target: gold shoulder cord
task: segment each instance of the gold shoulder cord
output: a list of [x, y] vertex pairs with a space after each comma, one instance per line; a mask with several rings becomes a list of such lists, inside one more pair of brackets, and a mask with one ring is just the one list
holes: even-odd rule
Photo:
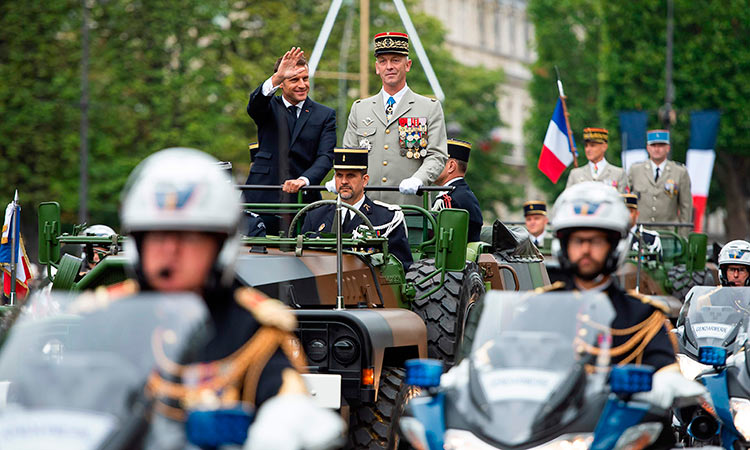
[[[657, 309], [653, 314], [643, 321], [631, 327], [624, 329], [608, 329], [613, 336], [623, 336], [632, 335], [632, 337], [622, 344], [609, 350], [610, 356], [615, 357], [622, 356], [629, 352], [617, 365], [624, 365], [633, 362], [641, 365], [644, 349], [658, 333], [663, 326], [666, 319], [665, 315]], [[600, 354], [600, 349], [579, 339], [579, 344], [583, 346], [585, 351], [596, 356]], [[587, 323], [598, 330], [606, 330], [609, 328], [591, 321]]]
[[[157, 399], [156, 407], [159, 412], [174, 420], [185, 421], [185, 414], [183, 410], [170, 406], [159, 400], [159, 397], [165, 397], [183, 404], [190, 404], [200, 400], [204, 393], [209, 392], [217, 393], [223, 390], [236, 392], [244, 375], [243, 400], [254, 405], [258, 382], [264, 368], [276, 350], [281, 347], [294, 368], [299, 372], [304, 371], [305, 358], [300, 346], [292, 343], [297, 340], [294, 335], [272, 327], [261, 327], [249, 341], [231, 355], [215, 362], [223, 366], [219, 374], [207, 381], [196, 386], [190, 386], [166, 380], [156, 371], [152, 372], [146, 387], [148, 393]], [[180, 377], [188, 366], [178, 364], [170, 360], [164, 353], [159, 336], [155, 333], [152, 343], [155, 356], [159, 368], [172, 375]]]

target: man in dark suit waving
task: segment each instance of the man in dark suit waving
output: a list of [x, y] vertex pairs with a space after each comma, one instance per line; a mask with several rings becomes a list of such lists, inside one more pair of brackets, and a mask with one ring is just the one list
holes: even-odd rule
[[[289, 194], [296, 194], [302, 186], [319, 184], [333, 165], [333, 149], [336, 143], [336, 119], [334, 110], [312, 100], [308, 97], [309, 87], [308, 67], [302, 50], [294, 47], [277, 60], [273, 75], [250, 95], [247, 111], [258, 127], [258, 149], [251, 155], [253, 162], [246, 184], [278, 185], [283, 183], [283, 191]], [[289, 195], [281, 196], [275, 191], [245, 191], [245, 201], [251, 203], [272, 203], [282, 201], [289, 202], [293, 200]], [[304, 201], [309, 202], [321, 199], [318, 192], [304, 194]], [[266, 223], [270, 234], [275, 234], [278, 224]], [[282, 96], [273, 96], [280, 87], [282, 91]]]
[[[364, 193], [364, 189], [370, 179], [367, 173], [368, 163], [368, 149], [350, 149], [336, 148], [334, 152], [334, 178], [336, 189], [344, 203], [351, 205], [364, 213], [380, 236], [388, 238], [388, 249], [403, 265], [406, 272], [413, 261], [407, 237], [404, 215], [400, 207], [368, 198]], [[314, 209], [307, 213], [302, 228], [303, 233], [309, 231], [334, 233], [335, 205], [326, 205], [320, 208]], [[348, 209], [343, 209], [342, 214], [342, 233], [354, 233], [363, 222], [360, 217]]]

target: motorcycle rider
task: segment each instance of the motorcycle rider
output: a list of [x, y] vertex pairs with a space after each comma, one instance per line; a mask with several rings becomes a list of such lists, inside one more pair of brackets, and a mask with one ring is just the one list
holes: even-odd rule
[[722, 286], [750, 286], [750, 243], [743, 240], [732, 240], [724, 246], [719, 254], [718, 262], [719, 264], [719, 277]]
[[[647, 364], [659, 369], [675, 363], [674, 349], [665, 325], [667, 308], [646, 296], [626, 294], [612, 275], [623, 262], [628, 250], [629, 213], [620, 195], [614, 188], [595, 182], [583, 182], [566, 189], [555, 202], [551, 221], [554, 233], [560, 244], [555, 246], [562, 271], [568, 276], [562, 282], [566, 290], [589, 290], [602, 291], [608, 295], [616, 312], [616, 317], [612, 323], [613, 339], [611, 354], [615, 364]], [[636, 345], [630, 342], [633, 337], [638, 341]]]
[[551, 220], [557, 243], [553, 243], [562, 271], [567, 276], [565, 280], [556, 282], [545, 290], [562, 289], [584, 291], [600, 291], [607, 294], [617, 314], [611, 324], [612, 340], [610, 354], [612, 358], [611, 364], [623, 365], [628, 364], [649, 365], [655, 368], [651, 391], [637, 394], [639, 398], [666, 409], [670, 407], [676, 397], [698, 397], [706, 391], [701, 385], [683, 377], [676, 362], [675, 345], [669, 332], [671, 327], [666, 315], [668, 308], [650, 297], [638, 294], [633, 291], [625, 292], [612, 275], [623, 262], [628, 251], [629, 214], [619, 193], [612, 187], [595, 182], [583, 182], [566, 189], [555, 202]]
[[[128, 281], [117, 289], [120, 295], [139, 290], [165, 292], [193, 291], [205, 300], [215, 332], [186, 364], [169, 363], [149, 380], [148, 389], [156, 399], [154, 424], [146, 444], [154, 448], [186, 448], [184, 419], [191, 410], [247, 407], [257, 410], [245, 444], [247, 448], [274, 448], [295, 449], [338, 438], [343, 424], [332, 412], [317, 408], [309, 397], [299, 372], [305, 363], [294, 347], [295, 317], [286, 306], [251, 288], [237, 286], [233, 268], [239, 247], [238, 225], [240, 218], [239, 194], [211, 156], [197, 150], [185, 148], [169, 148], [149, 156], [131, 173], [124, 192], [121, 219], [123, 231], [130, 235], [125, 252], [132, 259], [136, 281]], [[274, 423], [285, 423], [285, 434], [275, 431]]]

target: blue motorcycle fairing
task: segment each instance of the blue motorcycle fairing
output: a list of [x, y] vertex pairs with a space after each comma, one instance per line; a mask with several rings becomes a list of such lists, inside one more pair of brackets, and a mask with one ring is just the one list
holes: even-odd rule
[[407, 405], [408, 412], [416, 419], [422, 423], [424, 427], [430, 450], [439, 450], [443, 449], [444, 439], [444, 435], [446, 431], [445, 418], [445, 393], [439, 392], [433, 395], [412, 398]]
[[613, 449], [623, 432], [632, 426], [637, 425], [651, 408], [649, 404], [641, 402], [631, 401], [627, 402], [620, 399], [613, 395], [611, 395], [605, 407], [594, 431], [594, 440], [591, 445], [590, 450], [609, 450]]
[[722, 446], [727, 450], [731, 450], [735, 442], [740, 434], [734, 425], [734, 419], [730, 407], [726, 370], [722, 370], [717, 373], [703, 376], [700, 380], [705, 385], [711, 396], [712, 401], [717, 414], [720, 420], [720, 430]]

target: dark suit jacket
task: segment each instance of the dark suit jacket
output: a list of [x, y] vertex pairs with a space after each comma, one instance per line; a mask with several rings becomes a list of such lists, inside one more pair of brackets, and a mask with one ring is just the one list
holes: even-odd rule
[[[483, 223], [481, 209], [478, 201], [465, 179], [461, 179], [450, 184], [450, 186], [455, 186], [455, 190], [440, 197], [450, 197], [450, 208], [461, 209], [467, 210], [469, 214], [468, 242], [475, 242], [480, 241], [480, 234]], [[444, 199], [444, 206], [448, 208], [448, 202]]]
[[[251, 155], [253, 163], [246, 184], [271, 185], [279, 185], [288, 179], [295, 179], [301, 176], [307, 177], [312, 185], [319, 185], [333, 165], [333, 149], [337, 143], [335, 110], [306, 98], [293, 130], [289, 130], [287, 118], [288, 112], [280, 96], [263, 96], [261, 84], [250, 96], [247, 111], [257, 125], [259, 146]], [[244, 191], [245, 201], [251, 203], [271, 203], [281, 201], [296, 201], [296, 196], [283, 195], [272, 191]], [[321, 199], [319, 192], [309, 192], [304, 195], [305, 203]]]
[[[335, 205], [327, 205], [310, 211], [306, 215], [302, 228], [303, 233], [310, 231], [331, 233], [335, 232], [333, 225], [335, 214]], [[405, 228], [402, 223], [388, 235], [388, 250], [401, 261], [406, 272], [413, 261]], [[393, 220], [395, 212], [375, 203], [365, 195], [365, 200], [360, 209], [375, 227], [389, 223]], [[355, 215], [343, 232], [350, 233], [363, 223], [362, 219]]]

